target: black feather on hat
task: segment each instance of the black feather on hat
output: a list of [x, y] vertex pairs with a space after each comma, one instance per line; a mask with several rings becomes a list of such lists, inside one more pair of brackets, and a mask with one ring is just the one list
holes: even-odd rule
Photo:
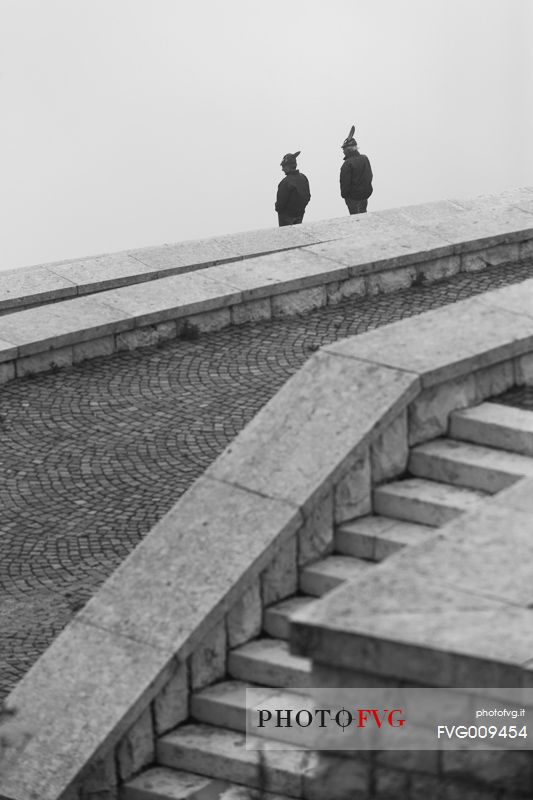
[[296, 160], [302, 151], [298, 151], [294, 153], [288, 153], [283, 156], [282, 161], [280, 165], [283, 167], [289, 167], [293, 166], [296, 167]]
[[355, 127], [356, 126], [352, 125], [349, 132], [348, 136], [344, 141], [341, 147], [343, 148], [353, 147], [357, 147], [357, 142], [354, 138]]

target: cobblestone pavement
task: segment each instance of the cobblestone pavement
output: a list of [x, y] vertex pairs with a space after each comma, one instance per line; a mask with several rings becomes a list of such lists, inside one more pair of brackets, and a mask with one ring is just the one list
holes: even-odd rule
[[174, 341], [164, 345], [94, 360], [63, 371], [22, 379], [4, 386], [0, 395], [0, 698], [12, 687], [108, 575], [276, 391], [320, 345], [471, 296], [482, 291], [531, 277], [532, 261], [449, 279], [445, 282], [370, 299], [350, 301], [286, 320], [249, 324], [200, 337], [197, 341]]

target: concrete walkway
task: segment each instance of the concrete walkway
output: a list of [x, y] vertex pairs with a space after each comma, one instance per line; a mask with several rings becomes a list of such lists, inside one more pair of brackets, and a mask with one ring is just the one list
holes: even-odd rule
[[509, 283], [531, 277], [533, 264], [530, 260], [511, 267], [491, 267], [482, 272], [456, 276], [444, 282], [383, 296], [325, 307], [299, 317], [248, 324], [201, 336], [197, 341], [174, 340], [160, 346], [99, 358], [65, 370], [6, 383], [0, 392], [0, 695], [5, 695], [100, 584], [154, 524], [310, 354], [321, 345]]

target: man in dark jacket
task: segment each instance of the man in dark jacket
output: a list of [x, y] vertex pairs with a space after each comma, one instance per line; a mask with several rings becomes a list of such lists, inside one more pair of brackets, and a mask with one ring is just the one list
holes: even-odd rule
[[281, 166], [286, 177], [279, 183], [277, 193], [275, 208], [278, 214], [279, 226], [298, 224], [302, 222], [306, 207], [311, 197], [308, 178], [297, 169], [297, 157], [301, 151], [295, 153], [288, 153], [282, 158]]
[[341, 167], [340, 176], [340, 184], [341, 196], [345, 199], [350, 215], [367, 212], [367, 202], [373, 191], [372, 184], [373, 175], [370, 162], [367, 156], [359, 153], [357, 142], [353, 137], [355, 129], [352, 125], [349, 135], [343, 143], [344, 161]]

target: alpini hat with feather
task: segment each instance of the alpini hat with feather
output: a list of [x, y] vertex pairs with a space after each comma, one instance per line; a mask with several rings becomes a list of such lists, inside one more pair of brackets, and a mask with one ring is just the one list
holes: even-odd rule
[[355, 127], [356, 126], [352, 125], [349, 132], [348, 137], [344, 141], [342, 145], [342, 149], [349, 148], [357, 147], [357, 142], [354, 137]]
[[283, 156], [280, 166], [284, 167], [291, 168], [296, 168], [297, 164], [296, 160], [302, 151], [298, 151], [294, 153], [288, 153]]

